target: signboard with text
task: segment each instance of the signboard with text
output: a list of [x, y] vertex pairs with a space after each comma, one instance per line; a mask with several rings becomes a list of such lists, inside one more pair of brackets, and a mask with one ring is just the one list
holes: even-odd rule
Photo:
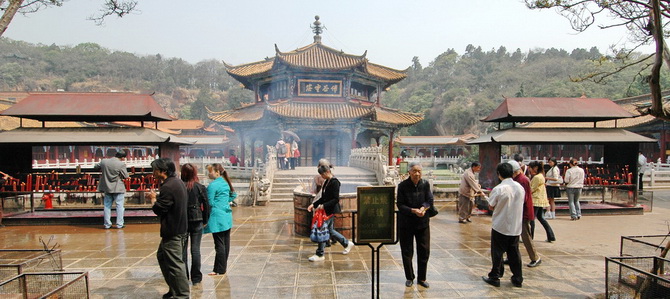
[[399, 174], [402, 175], [407, 174], [409, 170], [409, 166], [408, 168], [409, 163], [406, 161], [401, 161], [399, 165]]
[[357, 204], [358, 209], [355, 226], [355, 244], [374, 243], [395, 243], [395, 186], [376, 186], [374, 187], [357, 187]]
[[341, 97], [342, 93], [342, 81], [338, 80], [327, 80], [305, 79], [298, 79], [298, 96], [306, 96], [329, 97]]

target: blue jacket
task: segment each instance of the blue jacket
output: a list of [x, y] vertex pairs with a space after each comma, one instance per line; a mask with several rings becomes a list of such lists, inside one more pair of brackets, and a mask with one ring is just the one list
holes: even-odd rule
[[230, 203], [237, 197], [237, 193], [231, 192], [229, 184], [221, 176], [210, 183], [207, 188], [207, 192], [210, 208], [210, 214], [206, 227], [205, 225], [204, 233], [216, 233], [226, 231], [231, 229], [233, 225], [232, 208], [231, 210]]

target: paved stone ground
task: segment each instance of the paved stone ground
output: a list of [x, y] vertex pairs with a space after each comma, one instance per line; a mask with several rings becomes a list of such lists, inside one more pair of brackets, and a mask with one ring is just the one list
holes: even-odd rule
[[[604, 256], [618, 256], [620, 236], [662, 234], [667, 233], [670, 216], [670, 191], [655, 191], [654, 211], [641, 216], [586, 216], [578, 221], [570, 221], [566, 215], [550, 221], [559, 241], [552, 243], [542, 242], [545, 238], [543, 229], [538, 227], [536, 244], [543, 261], [538, 268], [524, 267], [524, 288], [514, 288], [506, 278], [499, 289], [486, 284], [479, 278], [490, 270], [490, 216], [475, 216], [473, 224], [457, 224], [454, 203], [439, 203], [440, 214], [431, 220], [431, 254], [428, 277], [431, 288], [405, 287], [399, 245], [383, 246], [381, 254], [381, 298], [519, 297], [564, 298], [602, 297], [605, 290]], [[274, 203], [264, 207], [234, 207], [235, 226], [231, 236], [232, 240], [228, 274], [221, 277], [205, 277], [201, 286], [192, 288], [192, 298], [370, 298], [370, 248], [358, 245], [349, 255], [341, 255], [342, 246], [336, 245], [328, 249], [325, 262], [311, 263], [306, 259], [314, 253], [316, 246], [307, 238], [294, 235], [292, 224], [292, 203]], [[155, 224], [137, 224], [118, 230], [104, 230], [101, 226], [40, 226], [6, 227], [0, 229], [0, 248], [40, 248], [39, 237], [47, 239], [52, 235], [63, 252], [63, 263], [67, 271], [89, 271], [92, 298], [158, 298], [168, 290], [157, 266], [155, 254], [159, 238], [159, 226]], [[203, 237], [203, 272], [209, 272], [213, 264], [214, 253], [211, 235]], [[522, 247], [525, 263], [529, 262]]]

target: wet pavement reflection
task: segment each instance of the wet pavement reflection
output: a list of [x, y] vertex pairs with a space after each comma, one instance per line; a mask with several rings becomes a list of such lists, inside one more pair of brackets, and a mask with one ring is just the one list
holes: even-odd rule
[[[618, 256], [621, 235], [647, 235], [667, 233], [667, 223], [670, 213], [670, 190], [656, 193], [653, 212], [644, 215], [584, 216], [580, 221], [570, 221], [567, 216], [550, 221], [559, 241], [552, 243], [544, 242], [544, 230], [538, 226], [535, 244], [543, 262], [538, 268], [523, 268], [524, 288], [514, 288], [505, 276], [499, 288], [486, 285], [480, 278], [490, 270], [490, 230], [491, 220], [489, 216], [475, 216], [470, 224], [458, 224], [454, 203], [440, 202], [436, 205], [442, 212], [431, 220], [431, 252], [428, 272], [429, 290], [419, 286], [405, 287], [399, 245], [388, 245], [381, 248], [381, 298], [521, 297], [556, 298], [572, 297], [581, 298], [602, 296], [605, 290], [605, 256]], [[232, 232], [228, 274], [215, 277], [205, 276], [201, 284], [190, 289], [193, 298], [370, 298], [370, 249], [366, 246], [357, 246], [347, 255], [341, 255], [342, 247], [338, 244], [326, 249], [326, 261], [313, 263], [306, 259], [315, 252], [316, 246], [309, 238], [295, 235], [293, 231], [293, 203], [271, 203], [267, 206], [234, 208], [235, 225]], [[90, 275], [90, 289], [93, 298], [160, 298], [167, 290], [156, 260], [156, 251], [159, 241], [159, 224], [131, 224], [122, 229], [105, 230], [101, 226], [29, 226], [0, 228], [0, 248], [15, 249], [38, 249], [42, 247], [39, 238], [49, 239], [51, 235], [62, 251], [63, 266], [69, 271], [88, 271]], [[211, 235], [204, 235], [202, 242], [203, 274], [211, 271], [215, 254]], [[530, 263], [522, 245], [523, 264]]]

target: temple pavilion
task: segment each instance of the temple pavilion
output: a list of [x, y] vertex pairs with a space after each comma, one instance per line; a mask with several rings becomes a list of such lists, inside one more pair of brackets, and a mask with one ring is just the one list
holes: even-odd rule
[[251, 154], [251, 161], [258, 159], [258, 150], [266, 145], [274, 145], [288, 131], [298, 136], [301, 155], [299, 162], [301, 166], [315, 165], [320, 158], [327, 158], [335, 165], [346, 165], [352, 148], [379, 145], [382, 137], [388, 137], [391, 150], [394, 136], [400, 128], [416, 124], [423, 119], [422, 115], [387, 108], [382, 105], [382, 92], [407, 76], [405, 70], [398, 70], [372, 63], [366, 57], [367, 51], [361, 55], [352, 55], [323, 45], [321, 41], [322, 26], [317, 15], [313, 26], [314, 42], [292, 51], [281, 52], [275, 44], [276, 56], [256, 62], [235, 66], [226, 64], [227, 72], [247, 88], [254, 92], [254, 102], [240, 108], [218, 112], [210, 112], [209, 119], [234, 129], [240, 141], [241, 148], [240, 159], [245, 162], [245, 152]]

